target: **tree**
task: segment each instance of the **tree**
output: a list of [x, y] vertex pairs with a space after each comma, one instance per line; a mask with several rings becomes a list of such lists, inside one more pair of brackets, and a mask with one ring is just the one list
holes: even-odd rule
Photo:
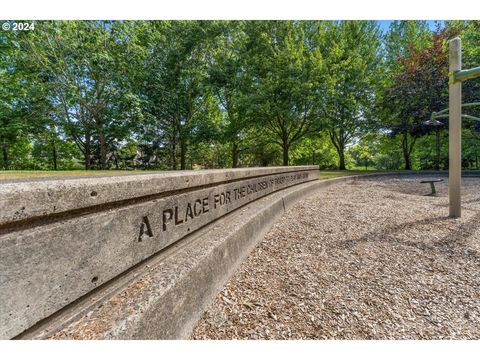
[[327, 71], [325, 105], [323, 114], [327, 122], [326, 126], [332, 143], [338, 152], [340, 170], [345, 170], [345, 148], [354, 138], [359, 136], [364, 130], [368, 129], [369, 121], [373, 115], [370, 110], [376, 102], [376, 83], [379, 78], [379, 66], [380, 62], [379, 51], [380, 44], [378, 27], [374, 21], [345, 21], [343, 22], [331, 22], [326, 25], [326, 31], [322, 39], [318, 40], [324, 53]]
[[232, 168], [238, 167], [240, 154], [248, 148], [242, 146], [248, 127], [250, 127], [246, 110], [249, 104], [249, 99], [245, 92], [247, 84], [244, 53], [245, 55], [246, 36], [244, 30], [245, 23], [241, 21], [239, 22], [223, 22], [221, 35], [217, 37], [214, 50], [211, 54], [210, 58], [208, 83], [209, 83], [213, 93], [218, 100], [222, 111], [223, 117], [220, 126], [222, 140], [231, 146], [231, 164]]
[[[49, 109], [49, 105], [43, 98], [44, 89], [37, 80], [35, 75], [23, 68], [19, 59], [21, 52], [18, 43], [19, 33], [13, 32], [4, 32], [0, 34], [0, 144], [2, 151], [2, 163], [4, 169], [9, 169], [11, 161], [10, 156], [10, 148], [29, 140], [31, 133], [44, 126], [45, 120]], [[25, 149], [29, 147], [22, 147]]]
[[424, 123], [430, 118], [432, 112], [440, 110], [447, 106], [448, 94], [448, 70], [445, 33], [441, 30], [432, 35], [431, 44], [424, 48], [418, 48], [413, 43], [407, 56], [399, 56], [400, 71], [393, 76], [392, 84], [388, 89], [384, 100], [385, 107], [390, 112], [384, 127], [393, 136], [399, 135], [401, 139], [401, 146], [406, 170], [412, 169], [412, 161], [411, 156], [417, 139], [425, 134], [428, 130]]
[[86, 169], [90, 169], [93, 155], [93, 142], [97, 139], [99, 152], [99, 168], [107, 168], [109, 145], [119, 133], [123, 138], [129, 129], [129, 122], [125, 120], [135, 118], [135, 99], [126, 86], [118, 86], [126, 76], [125, 68], [129, 63], [120, 54], [128, 56], [128, 35], [124, 34], [125, 24], [118, 22], [83, 21], [71, 21], [69, 22], [42, 22], [42, 32], [31, 32], [19, 40], [24, 54], [23, 62], [32, 72], [37, 74], [49, 88], [47, 94], [58, 115], [59, 125], [65, 130], [65, 134], [73, 139], [84, 155]]
[[[480, 66], [480, 21], [468, 21], [463, 24], [455, 26], [451, 29], [447, 29], [449, 33], [453, 33], [454, 36], [458, 34], [462, 37], [462, 68], [467, 69]], [[462, 99], [463, 103], [471, 103], [480, 101], [480, 79], [477, 78], [462, 82]], [[465, 121], [465, 127], [477, 132], [480, 131], [480, 127], [478, 122]], [[480, 106], [478, 107], [472, 107], [465, 111], [465, 113], [478, 117], [480, 117]]]
[[[458, 35], [462, 36], [464, 69], [480, 65], [480, 21], [445, 21], [445, 27], [432, 32], [425, 21], [393, 21], [388, 32], [382, 35], [375, 21], [38, 21], [36, 31], [5, 31], [0, 34], [0, 167], [7, 169], [69, 169], [84, 165], [86, 169], [174, 169], [302, 164], [316, 163], [325, 168], [345, 168], [356, 161], [356, 166], [397, 170], [403, 161], [405, 168], [432, 168], [434, 140], [424, 123], [432, 112], [447, 107], [447, 40]], [[464, 165], [471, 167], [478, 162], [476, 147], [480, 138], [480, 123], [464, 120]], [[463, 84], [463, 102], [479, 102], [480, 80], [476, 79]], [[442, 142], [441, 159], [447, 166], [446, 143]], [[468, 114], [480, 116], [480, 108], [468, 108]]]
[[355, 162], [355, 166], [364, 166], [366, 171], [369, 167], [367, 166], [372, 165], [374, 156], [369, 142], [362, 142], [355, 144], [348, 149], [348, 154], [352, 157]]
[[19, 110], [15, 99], [26, 96], [17, 76], [14, 58], [15, 56], [15, 50], [11, 43], [11, 35], [7, 32], [0, 33], [0, 144], [2, 151], [2, 165], [4, 170], [9, 169], [10, 162], [9, 155], [9, 148], [22, 134], [27, 125], [19, 115]]
[[283, 165], [289, 165], [289, 151], [294, 144], [301, 140], [303, 136], [312, 130], [316, 107], [315, 103], [318, 99], [318, 83], [315, 82], [316, 76], [313, 65], [315, 56], [317, 64], [321, 62], [320, 53], [308, 51], [305, 35], [304, 23], [296, 21], [277, 21], [273, 22], [250, 22], [246, 24], [245, 31], [247, 35], [246, 51], [245, 53], [247, 72], [249, 79], [248, 95], [250, 104], [248, 115], [268, 132], [273, 142], [281, 147], [283, 155]]
[[412, 49], [422, 49], [430, 45], [431, 35], [428, 25], [426, 21], [410, 20], [396, 20], [391, 22], [388, 32], [383, 36], [385, 48], [384, 59], [385, 65], [389, 72], [394, 73], [399, 70], [400, 66], [399, 58], [408, 58], [411, 54]]
[[146, 110], [150, 119], [150, 131], [154, 132], [161, 146], [169, 148], [171, 169], [177, 169], [179, 156], [180, 169], [186, 169], [188, 151], [194, 133], [209, 118], [203, 113], [212, 109], [209, 103], [213, 99], [208, 95], [209, 89], [205, 82], [207, 75], [207, 58], [212, 40], [218, 33], [216, 22], [169, 21], [155, 23], [155, 28], [144, 29], [149, 33], [145, 35], [148, 56], [145, 61], [146, 66], [145, 70], [143, 94]]

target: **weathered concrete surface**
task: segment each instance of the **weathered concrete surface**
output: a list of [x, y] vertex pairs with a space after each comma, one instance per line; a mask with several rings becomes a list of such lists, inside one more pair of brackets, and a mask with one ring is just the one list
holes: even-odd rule
[[283, 173], [287, 171], [310, 170], [314, 169], [318, 171], [318, 167], [306, 166], [287, 167], [247, 168], [197, 171], [166, 171], [155, 173], [109, 176], [81, 177], [66, 177], [53, 180], [43, 178], [34, 181], [16, 180], [6, 180], [0, 181], [0, 228], [6, 223], [42, 216], [54, 214], [131, 199], [137, 199], [177, 190], [181, 190], [203, 186], [214, 186], [220, 183], [253, 177]]
[[94, 298], [85, 300], [74, 307], [52, 319], [33, 331], [25, 333], [21, 338], [42, 339], [46, 338], [61, 339], [176, 339], [187, 338], [206, 307], [255, 245], [290, 206], [299, 199], [332, 182], [315, 181], [282, 190], [251, 203], [213, 223], [186, 238], [155, 257], [150, 259], [118, 281], [110, 284], [99, 291]]
[[[295, 202], [319, 189], [338, 183], [351, 181], [357, 178], [382, 176], [386, 174], [372, 174], [310, 182], [285, 189], [253, 202], [205, 227], [144, 262], [139, 266], [109, 283], [91, 295], [84, 298], [66, 311], [59, 313], [40, 326], [23, 334], [20, 338], [48, 339], [59, 339], [67, 338], [82, 339], [172, 339], [187, 338], [206, 307], [226, 282], [253, 247], [263, 236], [272, 224]], [[402, 172], [388, 175], [394, 176], [412, 173]], [[424, 176], [438, 173], [423, 173]]]
[[175, 339], [188, 338], [195, 325], [202, 315], [204, 310], [256, 244], [276, 221], [297, 201], [315, 191], [333, 184], [350, 181], [358, 176], [305, 183], [297, 185], [272, 194], [250, 203], [215, 222], [208, 225], [133, 269], [107, 284], [92, 295], [87, 296], [66, 311], [59, 313], [40, 326], [22, 334], [21, 339]]
[[0, 338], [11, 338], [101, 285], [119, 275], [187, 235], [236, 209], [273, 192], [298, 184], [318, 179], [318, 167], [278, 167], [272, 168], [203, 171], [197, 172], [137, 175], [131, 176], [25, 182], [7, 182], [2, 184], [1, 190], [0, 239]]

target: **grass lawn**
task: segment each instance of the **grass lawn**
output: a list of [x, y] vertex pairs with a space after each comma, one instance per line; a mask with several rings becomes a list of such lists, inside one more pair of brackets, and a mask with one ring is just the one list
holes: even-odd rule
[[75, 170], [53, 171], [34, 171], [36, 170], [28, 171], [23, 171], [10, 170], [6, 171], [0, 171], [0, 180], [11, 179], [37, 178], [42, 177], [65, 176], [84, 176], [86, 175], [91, 176], [106, 175], [125, 174], [137, 172], [143, 172], [140, 170], [92, 170], [88, 171], [84, 170]]
[[339, 177], [346, 176], [359, 175], [373, 173], [384, 172], [386, 171], [372, 170], [320, 170], [320, 179], [326, 179]]
[[[83, 176], [87, 175], [89, 176], [112, 175], [118, 174], [139, 173], [144, 172], [141, 170], [92, 170], [88, 171], [84, 170], [75, 170], [53, 171], [20, 171], [11, 170], [7, 171], [0, 171], [0, 180], [13, 179], [35, 178], [59, 176]], [[377, 170], [342, 170], [344, 171], [336, 170], [320, 170], [320, 179], [327, 179], [337, 177], [382, 172]]]

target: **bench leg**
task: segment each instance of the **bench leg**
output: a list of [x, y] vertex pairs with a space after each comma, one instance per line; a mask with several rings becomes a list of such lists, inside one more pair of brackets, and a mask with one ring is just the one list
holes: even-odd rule
[[431, 195], [435, 195], [436, 193], [436, 191], [435, 186], [433, 182], [430, 183], [431, 187]]

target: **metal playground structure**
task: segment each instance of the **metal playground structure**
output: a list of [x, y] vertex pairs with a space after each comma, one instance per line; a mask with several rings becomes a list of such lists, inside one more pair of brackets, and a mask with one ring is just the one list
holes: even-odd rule
[[[475, 117], [467, 115], [462, 115], [462, 86], [462, 82], [473, 78], [480, 77], [480, 67], [462, 70], [462, 60], [461, 39], [457, 37], [449, 41], [449, 108], [437, 113], [431, 115], [437, 117], [447, 117], [443, 114], [448, 111], [449, 127], [449, 216], [455, 218], [461, 217], [461, 142], [462, 117], [475, 120], [480, 120]], [[464, 107], [480, 105], [480, 103], [463, 104]]]

